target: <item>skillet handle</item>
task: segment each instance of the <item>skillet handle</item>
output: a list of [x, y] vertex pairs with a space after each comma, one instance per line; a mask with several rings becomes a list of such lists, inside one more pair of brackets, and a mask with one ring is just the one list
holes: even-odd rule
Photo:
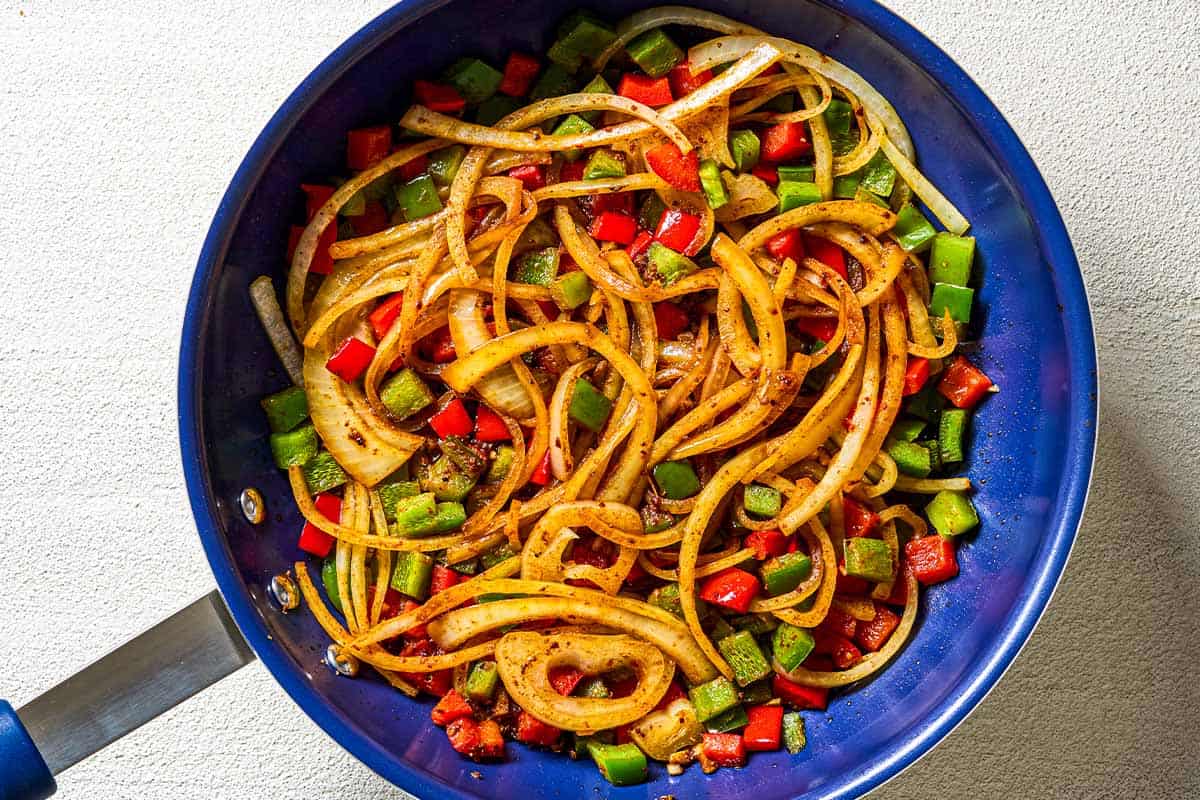
[[254, 654], [237, 629], [219, 594], [215, 590], [60, 683], [14, 713], [7, 703], [0, 702], [0, 800], [42, 800], [55, 792], [54, 776], [255, 659]]

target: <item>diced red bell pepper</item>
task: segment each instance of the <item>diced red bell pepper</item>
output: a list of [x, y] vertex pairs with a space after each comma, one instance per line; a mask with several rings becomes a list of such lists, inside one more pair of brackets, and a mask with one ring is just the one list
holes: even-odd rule
[[845, 280], [848, 276], [844, 251], [838, 246], [820, 237], [804, 235], [803, 240], [806, 254], [834, 270]]
[[811, 153], [812, 149], [804, 123], [800, 122], [784, 122], [769, 127], [763, 131], [762, 140], [762, 158], [769, 162], [778, 163], [792, 160]]
[[709, 68], [697, 73], [693, 73], [686, 60], [672, 68], [668, 75], [671, 90], [676, 98], [682, 97], [702, 86], [714, 77], [713, 71]]
[[635, 561], [632, 565], [624, 580], [624, 585], [634, 586], [650, 575], [643, 569], [639, 563]]
[[306, 221], [311, 221], [317, 213], [332, 196], [335, 191], [334, 187], [324, 185], [302, 184], [300, 185], [306, 196]]
[[619, 745], [632, 742], [630, 731], [631, 723], [618, 726], [615, 730], [615, 743]]
[[755, 550], [755, 559], [761, 560], [786, 554], [790, 539], [778, 530], [757, 530], [747, 535], [744, 541], [744, 546]]
[[527, 164], [511, 168], [506, 174], [511, 177], [521, 181], [527, 191], [533, 191], [542, 188], [546, 185], [546, 179], [544, 170], [541, 165], [533, 164]]
[[818, 627], [846, 638], [853, 639], [857, 626], [857, 620], [848, 613], [836, 607], [831, 607], [825, 618]]
[[695, 241], [701, 225], [701, 217], [676, 208], [669, 208], [660, 219], [655, 234], [656, 241], [671, 249], [689, 256], [694, 255], [700, 250], [704, 243]]
[[795, 325], [798, 331], [824, 342], [831, 341], [837, 329], [837, 319], [832, 317], [807, 317], [801, 316], [796, 319]]
[[355, 337], [350, 337], [343, 341], [327, 361], [326, 368], [343, 380], [349, 382], [355, 381], [365, 372], [375, 355], [376, 349]]
[[662, 301], [654, 304], [653, 311], [659, 339], [670, 340], [677, 338], [679, 334], [688, 329], [690, 324], [687, 313], [679, 306], [669, 301]]
[[435, 595], [456, 585], [460, 582], [461, 578], [460, 574], [452, 568], [439, 564], [435, 564], [432, 569], [430, 588], [430, 596]]
[[[427, 626], [424, 622], [404, 631], [401, 635], [404, 639], [421, 643], [425, 652], [412, 654], [422, 654], [426, 655], [433, 651], [429, 643]], [[407, 613], [419, 608], [422, 604], [400, 595], [401, 600], [398, 609], [400, 613]], [[389, 588], [389, 592], [396, 591]], [[385, 605], [387, 601], [385, 597]]]
[[474, 424], [461, 399], [455, 398], [429, 419], [429, 424], [441, 439], [450, 436], [467, 436], [472, 432]]
[[409, 160], [398, 168], [398, 172], [404, 181], [409, 181], [421, 175], [427, 170], [429, 161], [428, 156], [423, 154]]
[[865, 649], [871, 652], [878, 651], [885, 643], [899, 624], [901, 618], [885, 605], [875, 602], [875, 616], [870, 622], [859, 622], [854, 640]]
[[846, 669], [858, 663], [862, 657], [862, 652], [853, 642], [841, 635], [818, 628], [813, 632], [815, 644], [814, 652], [829, 655], [836, 669]]
[[847, 595], [862, 595], [866, 594], [870, 587], [869, 582], [862, 578], [855, 576], [847, 575], [844, 560], [839, 560], [838, 569], [835, 585], [835, 592]]
[[547, 450], [542, 459], [532, 473], [529, 482], [542, 486], [549, 484], [551, 474], [550, 471], [550, 460], [549, 451]]
[[453, 749], [463, 755], [470, 757], [478, 750], [480, 743], [479, 725], [473, 718], [464, 717], [455, 720], [447, 725], [446, 730], [447, 735]]
[[365, 208], [363, 214], [350, 218], [350, 221], [356, 236], [368, 236], [384, 230], [390, 226], [390, 220], [386, 209], [380, 201], [370, 200], [365, 203]]
[[673, 187], [682, 191], [699, 192], [701, 188], [699, 173], [699, 152], [694, 148], [684, 155], [673, 142], [665, 142], [645, 152], [646, 161], [651, 170]]
[[452, 688], [439, 701], [431, 711], [431, 718], [435, 725], [444, 726], [458, 719], [472, 716], [473, 710], [468, 700]]
[[477, 407], [474, 434], [476, 440], [482, 442], [499, 442], [511, 440], [511, 435], [502, 418], [488, 407], [482, 404]]
[[623, 677], [606, 679], [606, 683], [613, 698], [620, 698], [630, 696], [637, 688], [639, 684], [639, 680], [635, 673]]
[[511, 52], [503, 70], [503, 77], [498, 89], [500, 93], [513, 97], [522, 97], [527, 94], [535, 78], [540, 70], [540, 61], [535, 57], [516, 52]]
[[388, 332], [400, 314], [403, 301], [403, 293], [394, 293], [374, 309], [367, 318], [377, 339], [382, 340]]
[[706, 579], [702, 585], [699, 595], [704, 601], [745, 614], [760, 588], [760, 583], [757, 577], [750, 573], [735, 567], [730, 567]]
[[559, 666], [550, 669], [548, 674], [549, 680], [555, 691], [564, 696], [570, 696], [585, 675], [582, 671], [574, 667]]
[[619, 212], [606, 211], [597, 215], [592, 222], [589, 231], [592, 237], [601, 241], [609, 241], [624, 245], [632, 244], [636, 236], [637, 230], [637, 222], [633, 217]]
[[618, 94], [651, 107], [659, 107], [673, 102], [671, 86], [667, 77], [663, 77], [655, 79], [639, 73], [628, 73], [623, 75], [618, 86]]
[[905, 555], [907, 563], [917, 580], [925, 586], [945, 581], [956, 576], [959, 570], [956, 558], [955, 545], [951, 539], [935, 534], [909, 540], [905, 546]]
[[820, 654], [812, 653], [801, 664], [806, 669], [816, 672], [828, 672], [833, 671], [834, 667], [832, 660], [827, 654]]
[[749, 707], [746, 711], [748, 722], [743, 731], [742, 737], [747, 751], [769, 751], [779, 749], [781, 742], [783, 710], [782, 705], [762, 705]]
[[548, 300], [537, 300], [535, 303], [544, 315], [551, 321], [556, 320], [560, 314], [560, 310], [556, 304]]
[[988, 392], [993, 384], [989, 377], [975, 366], [964, 356], [960, 355], [947, 367], [938, 386], [938, 391], [956, 407], [969, 409], [978, 403]]
[[653, 235], [647, 231], [640, 231], [637, 235], [634, 240], [626, 249], [626, 251], [632, 261], [636, 262], [646, 254], [653, 240]]
[[799, 265], [805, 256], [805, 252], [800, 230], [793, 228], [779, 233], [767, 240], [765, 247], [770, 255], [781, 262], [789, 257]]
[[585, 159], [579, 159], [573, 162], [566, 162], [562, 164], [559, 174], [559, 182], [570, 182], [582, 180], [586, 165]]
[[498, 759], [504, 757], [504, 740], [502, 730], [495, 720], [489, 719], [479, 723], [479, 736], [480, 740], [478, 749], [474, 757], [478, 759]]
[[872, 535], [879, 523], [879, 517], [869, 508], [846, 496], [843, 500], [845, 535], [848, 538], [868, 537]]
[[633, 217], [634, 199], [633, 192], [613, 192], [591, 195], [584, 198], [590, 206], [590, 212], [593, 216], [605, 212], [619, 212]]
[[759, 163], [751, 169], [751, 174], [770, 185], [775, 186], [779, 183], [778, 170], [773, 166]]
[[910, 396], [916, 394], [923, 388], [930, 375], [930, 368], [929, 361], [924, 358], [910, 356], [908, 359], [903, 383], [902, 396]]
[[[390, 619], [400, 614], [408, 600], [396, 590], [389, 587], [385, 593], [384, 600], [380, 610], [380, 619]], [[368, 607], [372, 607], [374, 602], [374, 585], [368, 587]]]
[[390, 125], [380, 125], [349, 131], [347, 139], [347, 165], [349, 169], [357, 171], [366, 170], [382, 161], [391, 152], [392, 140], [392, 131]]
[[883, 601], [889, 605], [898, 606], [906, 606], [908, 598], [908, 585], [907, 576], [911, 574], [915, 574], [906, 559], [901, 566], [900, 574], [894, 582], [892, 588], [892, 593]]
[[[329, 555], [336, 539], [309, 522], [305, 522], [298, 543], [300, 549], [312, 555], [323, 558]], [[326, 494], [318, 494], [314, 499], [314, 504], [318, 512], [332, 522], [340, 523], [341, 500], [336, 495]]]
[[461, 111], [465, 108], [465, 100], [453, 86], [418, 79], [414, 84], [414, 93], [418, 102], [433, 111], [448, 113], [453, 113]]
[[741, 736], [734, 733], [705, 733], [703, 737], [702, 750], [706, 758], [718, 766], [729, 767], [743, 767], [746, 762], [746, 748]]
[[[418, 688], [432, 695], [441, 697], [451, 690], [452, 682], [452, 674], [450, 669], [421, 673], [401, 673], [403, 677], [411, 682]], [[429, 638], [406, 642], [399, 655], [406, 656], [425, 656], [438, 654], [439, 650], [431, 640]]]
[[[329, 253], [329, 246], [335, 242], [337, 234], [336, 225], [330, 223], [319, 237], [310, 265], [310, 272], [316, 274], [327, 275], [333, 271], [333, 260]], [[289, 266], [293, 259], [300, 239], [305, 229], [300, 226], [290, 226], [287, 256]]]
[[797, 708], [823, 710], [827, 707], [828, 699], [828, 688], [806, 686], [795, 682], [776, 674], [772, 682], [773, 693], [782, 700]]
[[667, 690], [657, 705], [655, 710], [662, 710], [676, 700], [686, 698], [687, 694], [680, 684], [676, 680], [672, 680]]
[[420, 343], [422, 351], [426, 353], [429, 359], [435, 363], [448, 363], [455, 360], [457, 356], [452, 338], [448, 327], [442, 327], [430, 334]]
[[546, 724], [522, 708], [518, 715], [516, 739], [524, 743], [550, 747], [558, 741], [561, 731], [556, 727]]

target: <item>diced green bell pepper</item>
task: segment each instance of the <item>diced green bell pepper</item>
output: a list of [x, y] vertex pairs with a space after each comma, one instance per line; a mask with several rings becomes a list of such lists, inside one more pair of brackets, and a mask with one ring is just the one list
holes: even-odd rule
[[530, 100], [535, 101], [572, 93], [576, 85], [572, 72], [553, 62], [542, 73], [532, 87], [530, 93]]
[[647, 762], [645, 754], [635, 745], [631, 743], [616, 745], [591, 741], [588, 745], [588, 751], [603, 777], [615, 786], [627, 786], [644, 782], [647, 777]]
[[517, 555], [509, 543], [506, 542], [493, 549], [485, 552], [480, 557], [480, 563], [485, 571]]
[[924, 440], [917, 440], [917, 443], [926, 449], [930, 455], [930, 463], [931, 473], [938, 472], [942, 469], [942, 463], [940, 453], [939, 442], [935, 439], [926, 439]]
[[432, 531], [434, 533], [444, 533], [452, 531], [460, 527], [465, 523], [467, 516], [463, 504], [458, 502], [439, 502], [437, 506]]
[[390, 583], [391, 588], [419, 602], [423, 602], [427, 598], [430, 586], [433, 564], [433, 558], [423, 553], [412, 551], [403, 551], [396, 554], [397, 559]]
[[795, 110], [795, 102], [796, 96], [794, 92], [787, 92], [775, 96], [763, 105], [764, 110], [780, 113], [790, 113]]
[[414, 497], [421, 493], [418, 481], [398, 481], [377, 486], [377, 490], [386, 520], [391, 523], [395, 520], [397, 502], [405, 498]]
[[559, 26], [557, 39], [549, 49], [547, 56], [550, 60], [573, 73], [578, 69], [584, 56], [595, 57], [616, 39], [616, 33], [613, 27], [592, 13], [584, 10], [578, 10], [569, 15]]
[[917, 440], [926, 427], [926, 422], [915, 418], [908, 417], [902, 418], [895, 422], [889, 434], [893, 439], [901, 441], [912, 442]]
[[485, 478], [485, 483], [499, 483], [507, 476], [515, 461], [515, 449], [509, 445], [500, 445], [493, 451], [493, 457]]
[[908, 252], [919, 252], [924, 250], [935, 237], [937, 232], [925, 216], [915, 206], [906, 203], [898, 213], [893, 232], [900, 245]]
[[790, 672], [802, 663], [811, 653], [815, 646], [815, 641], [809, 630], [786, 623], [782, 623], [775, 631], [772, 638], [773, 659], [784, 672]]
[[647, 602], [681, 618], [683, 617], [679, 585], [675, 583], [668, 583], [654, 589], [647, 598]]
[[823, 114], [827, 129], [831, 136], [849, 134], [854, 116], [853, 108], [849, 102], [835, 98], [830, 101]]
[[860, 185], [861, 175], [860, 171], [855, 173], [835, 177], [833, 184], [833, 197], [837, 199], [854, 199]]
[[560, 254], [557, 247], [547, 247], [528, 252], [520, 259], [514, 272], [513, 279], [517, 282], [544, 286], [548, 287], [557, 275], [560, 259]]
[[934, 238], [929, 263], [929, 278], [932, 282], [962, 286], [967, 286], [971, 275], [975, 246], [975, 236], [960, 236], [947, 232], [940, 232]]
[[777, 174], [780, 182], [794, 182], [811, 183], [815, 181], [815, 167], [808, 165], [782, 165], [777, 167]]
[[705, 729], [711, 733], [728, 733], [743, 728], [748, 724], [749, 720], [744, 706], [740, 703], [734, 707], [708, 721], [705, 725]]
[[725, 637], [733, 635], [736, 631], [721, 615], [714, 615], [708, 622], [708, 628], [707, 633], [712, 641], [719, 641]]
[[441, 186], [448, 186], [452, 183], [465, 156], [466, 150], [463, 145], [457, 144], [430, 153], [428, 162], [427, 171], [435, 183]]
[[956, 536], [971, 530], [979, 524], [979, 517], [971, 501], [964, 492], [944, 490], [936, 495], [925, 508], [925, 513], [931, 524], [939, 534], [946, 536]]
[[380, 388], [380, 400], [391, 413], [399, 419], [404, 419], [434, 402], [434, 397], [430, 389], [418, 375], [410, 368], [404, 368], [386, 381]]
[[638, 221], [639, 227], [651, 232], [656, 231], [658, 225], [667, 209], [665, 202], [654, 192], [649, 192], [639, 208]]
[[855, 537], [845, 541], [845, 568], [847, 574], [874, 582], [885, 582], [892, 578], [892, 559], [887, 544], [881, 540], [863, 537]]
[[807, 577], [811, 570], [811, 559], [803, 553], [797, 552], [785, 554], [769, 559], [762, 564], [761, 571], [764, 591], [770, 596], [777, 596], [793, 590]]
[[334, 555], [331, 555], [323, 561], [321, 572], [321, 578], [328, 599], [331, 606], [340, 612], [342, 612], [340, 594], [337, 581], [336, 559]]
[[420, 484], [423, 492], [432, 492], [439, 502], [462, 502], [476, 483], [476, 478], [458, 467], [445, 455], [435, 461], [424, 475], [420, 476]]
[[887, 197], [891, 195], [895, 184], [896, 172], [894, 167], [882, 151], [877, 151], [864, 169], [861, 181], [861, 187], [881, 197]]
[[[590, 132], [595, 130], [594, 126], [577, 114], [570, 114], [557, 125], [553, 131], [553, 136], [563, 136]], [[577, 148], [562, 151], [563, 157], [568, 161], [576, 161], [585, 151]]]
[[655, 78], [662, 77], [684, 59], [683, 50], [671, 40], [660, 27], [641, 34], [627, 44], [626, 49], [632, 60], [649, 76]]
[[788, 753], [794, 755], [805, 749], [807, 743], [804, 719], [800, 712], [787, 712], [783, 715], [782, 734], [784, 746]]
[[677, 521], [675, 516], [664, 510], [652, 507], [644, 504], [640, 510], [640, 514], [643, 524], [645, 533], [654, 533], [666, 530], [674, 525]]
[[741, 129], [731, 131], [729, 137], [729, 148], [735, 164], [736, 169], [740, 172], [750, 172], [760, 159], [761, 144], [757, 135], [751, 130]]
[[396, 201], [406, 221], [412, 221], [426, 217], [436, 213], [442, 209], [442, 204], [433, 180], [428, 174], [422, 174], [405, 183], [396, 185], [395, 190]]
[[450, 67], [444, 75], [445, 80], [456, 88], [465, 101], [474, 105], [494, 95], [497, 91], [503, 79], [503, 74], [492, 66], [478, 59], [472, 58], [461, 58]]
[[277, 393], [264, 397], [260, 402], [267, 418], [270, 429], [275, 433], [281, 433], [289, 431], [295, 428], [308, 418], [308, 410], [307, 397], [303, 388], [296, 386], [291, 386]]
[[815, 183], [781, 180], [776, 191], [779, 201], [779, 209], [781, 213], [809, 204], [821, 202], [822, 198], [821, 191]]
[[395, 509], [395, 521], [390, 529], [392, 534], [405, 538], [416, 538], [425, 536], [432, 532], [437, 515], [437, 501], [434, 493], [426, 491], [414, 496], [398, 500]]
[[936, 382], [930, 380], [921, 391], [909, 398], [905, 406], [906, 413], [920, 418], [928, 422], [936, 421], [944, 405], [944, 397], [936, 390]]
[[772, 670], [766, 658], [751, 633], [743, 630], [717, 641], [718, 648], [733, 671], [738, 686], [745, 686], [770, 674]]
[[938, 445], [940, 458], [943, 464], [960, 462], [965, 458], [964, 445], [964, 435], [970, 412], [965, 409], [952, 408], [943, 411], [939, 420], [938, 433]]
[[757, 636], [774, 631], [778, 626], [778, 620], [768, 614], [752, 613], [730, 618], [729, 622], [736, 630], [749, 632], [752, 636]]
[[665, 461], [655, 466], [652, 471], [654, 479], [662, 495], [673, 500], [682, 500], [697, 494], [701, 487], [699, 479], [690, 463], [684, 459], [679, 461]]
[[700, 269], [692, 260], [656, 241], [651, 244], [648, 253], [648, 259], [658, 276], [663, 286], [668, 286], [682, 278]]
[[606, 149], [596, 149], [591, 152], [585, 164], [583, 176], [584, 180], [597, 180], [623, 177], [627, 174], [624, 161], [615, 153]]
[[780, 512], [782, 505], [782, 495], [778, 489], [760, 484], [750, 484], [744, 489], [743, 505], [746, 512], [753, 515], [766, 518], [774, 517]]
[[345, 472], [332, 454], [327, 451], [320, 451], [301, 468], [310, 493], [315, 494], [326, 492], [344, 484], [348, 479]]
[[930, 305], [930, 316], [936, 319], [941, 319], [945, 311], [949, 311], [952, 320], [959, 323], [970, 323], [974, 290], [966, 287], [942, 283], [935, 283], [931, 294]]
[[473, 663], [468, 673], [465, 685], [466, 694], [469, 699], [478, 702], [489, 702], [494, 697], [499, 678], [497, 664], [493, 661], [478, 661]]
[[290, 432], [276, 433], [271, 434], [269, 438], [270, 447], [277, 467], [285, 470], [293, 466], [303, 466], [316, 456], [318, 449], [318, 438], [312, 425], [305, 425]]
[[751, 684], [743, 688], [741, 692], [742, 702], [748, 706], [752, 706], [766, 703], [770, 701], [774, 696], [770, 681], [765, 679]]
[[360, 216], [365, 213], [367, 199], [360, 189], [352, 195], [338, 211], [339, 216], [344, 217], [355, 217]]
[[587, 275], [579, 269], [556, 278], [550, 285], [550, 294], [553, 301], [559, 308], [565, 311], [570, 311], [588, 302], [593, 292], [593, 286]]
[[611, 412], [612, 402], [600, 392], [597, 388], [584, 378], [579, 378], [574, 387], [569, 409], [569, 417], [577, 423], [594, 432], [602, 430]]
[[859, 202], [869, 203], [886, 209], [890, 209], [888, 201], [871, 192], [860, 186], [856, 191], [852, 198]]
[[584, 680], [577, 688], [574, 693], [577, 696], [598, 699], [607, 699], [612, 696], [611, 692], [603, 679], [599, 677], [592, 677]]
[[[612, 87], [602, 75], [597, 74], [578, 92], [583, 93], [593, 93], [616, 94]], [[582, 111], [577, 113], [594, 126], [604, 113], [598, 109], [593, 111]]]
[[492, 126], [505, 117], [522, 107], [521, 102], [514, 98], [504, 95], [497, 94], [482, 102], [475, 111], [475, 120], [479, 125]]
[[922, 478], [927, 477], [932, 469], [931, 455], [927, 448], [915, 442], [894, 441], [887, 445], [887, 451], [896, 463], [898, 470], [907, 475]]
[[[472, 558], [467, 560], [445, 565], [462, 575], [474, 575], [478, 573], [480, 565], [478, 558]], [[443, 563], [445, 559], [439, 559], [439, 563]]]
[[694, 706], [698, 721], [705, 722], [738, 705], [739, 701], [738, 692], [732, 682], [722, 676], [693, 687], [688, 691], [689, 698]]
[[702, 189], [709, 206], [715, 209], [727, 204], [730, 198], [720, 174], [719, 164], [713, 159], [705, 159], [700, 162], [699, 173]]

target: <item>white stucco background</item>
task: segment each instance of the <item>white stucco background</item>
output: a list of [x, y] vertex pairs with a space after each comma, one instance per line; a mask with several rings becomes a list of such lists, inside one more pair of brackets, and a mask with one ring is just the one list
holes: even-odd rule
[[[176, 355], [184, 303], [198, 249], [221, 193], [253, 138], [281, 101], [324, 55], [388, 4], [388, 0], [39, 2], [0, 2], [0, 566], [0, 695], [20, 704], [210, 588], [212, 579], [195, 536], [180, 471], [174, 414]], [[1089, 284], [1100, 345], [1101, 425], [1095, 485], [1079, 541], [1057, 597], [1022, 657], [978, 711], [930, 756], [874, 796], [881, 798], [1166, 798], [1199, 796], [1200, 468], [1196, 374], [1200, 361], [1200, 272], [1197, 268], [1198, 171], [1200, 163], [1200, 20], [1195, 2], [888, 1], [939, 44], [984, 87], [1027, 144], [1064, 212]], [[260, 665], [252, 665], [60, 777], [65, 798], [363, 797], [405, 797], [342, 751], [293, 706]]]

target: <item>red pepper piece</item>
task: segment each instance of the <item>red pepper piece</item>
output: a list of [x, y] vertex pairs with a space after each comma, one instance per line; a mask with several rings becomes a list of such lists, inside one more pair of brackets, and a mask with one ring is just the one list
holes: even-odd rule
[[583, 158], [573, 162], [564, 162], [560, 170], [559, 177], [559, 182], [570, 182], [582, 180], [586, 165], [586, 161]]
[[527, 94], [535, 78], [540, 70], [540, 63], [537, 58], [513, 51], [509, 56], [503, 71], [503, 77], [498, 89], [500, 93], [514, 97], [522, 97]]
[[837, 329], [837, 319], [830, 317], [802, 317], [797, 318], [795, 325], [798, 331], [824, 342], [831, 341]]
[[647, 231], [640, 231], [633, 241], [625, 250], [632, 261], [637, 262], [645, 255], [653, 241], [653, 235]]
[[725, 767], [740, 767], [746, 764], [746, 748], [741, 736], [733, 733], [705, 733], [703, 737], [702, 748], [704, 755], [714, 764]]
[[[427, 627], [425, 623], [421, 623], [403, 632], [401, 635], [404, 639], [408, 640], [429, 643]], [[401, 600], [399, 606], [399, 613], [406, 613], [419, 608], [422, 604], [410, 599], [404, 597], [400, 594]], [[432, 648], [427, 646], [428, 651], [432, 651]]]
[[814, 652], [829, 655], [836, 669], [847, 669], [860, 661], [862, 657], [862, 652], [853, 642], [841, 635], [818, 628], [813, 632], [815, 644]]
[[630, 676], [618, 679], [609, 679], [605, 681], [613, 698], [621, 698], [630, 696], [639, 684], [639, 680], [635, 674]]
[[585, 675], [581, 670], [573, 667], [558, 666], [550, 669], [548, 675], [550, 683], [559, 694], [565, 696], [570, 696]]
[[401, 177], [405, 181], [410, 181], [425, 172], [428, 166], [428, 156], [423, 154], [408, 161], [399, 167], [398, 171]]
[[314, 274], [325, 275], [331, 274], [333, 270], [333, 259], [329, 252], [329, 248], [337, 239], [337, 225], [331, 221], [320, 235], [311, 261], [309, 271]]
[[463, 755], [470, 757], [479, 749], [480, 740], [479, 724], [473, 719], [469, 717], [465, 717], [454, 720], [445, 727], [447, 735], [453, 749]]
[[637, 584], [649, 575], [635, 560], [626, 576], [624, 584], [632, 586]]
[[[451, 670], [447, 669], [425, 673], [401, 673], [403, 677], [411, 682], [418, 688], [432, 695], [440, 697], [450, 691], [452, 683], [452, 675]], [[399, 655], [406, 656], [424, 656], [437, 654], [439, 650], [429, 638], [407, 642], [401, 650]]]
[[615, 731], [615, 743], [619, 745], [632, 742], [632, 738], [630, 732], [630, 724], [627, 724], [616, 727]]
[[[335, 542], [334, 538], [318, 528], [310, 522], [306, 522], [302, 530], [298, 543], [300, 549], [312, 555], [323, 558], [328, 556]], [[314, 499], [314, 505], [321, 514], [332, 522], [340, 523], [341, 500], [337, 496], [329, 494], [318, 494]]]
[[511, 440], [511, 434], [501, 417], [485, 405], [480, 404], [477, 408], [474, 435], [475, 440], [482, 442], [498, 442]]
[[334, 187], [323, 185], [301, 184], [301, 188], [304, 192], [306, 196], [306, 221], [311, 221], [316, 214], [324, 205], [328, 201], [335, 191]]
[[771, 186], [775, 186], [779, 183], [779, 179], [777, 169], [772, 166], [764, 164], [759, 164], [752, 168], [751, 173]]
[[390, 220], [386, 209], [380, 201], [371, 200], [366, 202], [363, 214], [349, 219], [356, 236], [367, 236], [377, 233], [390, 227]]
[[872, 535], [879, 523], [879, 516], [865, 506], [860, 504], [849, 497], [843, 497], [845, 529], [845, 535], [849, 538], [868, 537]]
[[859, 622], [854, 640], [867, 651], [874, 652], [880, 649], [891, 635], [900, 622], [900, 617], [884, 605], [875, 602], [875, 616], [870, 622]]
[[806, 669], [816, 672], [828, 672], [833, 671], [834, 667], [831, 658], [826, 654], [814, 654], [809, 655], [802, 664]]
[[827, 707], [828, 697], [828, 688], [811, 687], [796, 683], [776, 674], [773, 678], [772, 687], [775, 695], [785, 702], [799, 709], [810, 709], [823, 710]]
[[782, 705], [761, 705], [748, 708], [746, 712], [749, 721], [745, 727], [742, 736], [747, 751], [767, 751], [779, 749], [781, 742], [783, 709]]
[[822, 623], [818, 626], [819, 628], [839, 635], [848, 639], [853, 639], [857, 626], [857, 620], [848, 613], [836, 607], [831, 607]]
[[634, 201], [634, 194], [630, 192], [616, 192], [592, 195], [583, 198], [590, 207], [591, 215], [597, 215], [604, 212], [619, 212], [633, 217]]
[[705, 601], [743, 613], [747, 612], [752, 601], [759, 591], [760, 583], [757, 577], [750, 573], [732, 566], [706, 579], [698, 595]]
[[663, 301], [654, 304], [653, 311], [659, 339], [671, 340], [677, 338], [679, 334], [688, 329], [690, 325], [687, 313], [679, 306], [669, 301]]
[[541, 165], [533, 164], [529, 164], [511, 168], [506, 174], [510, 177], [520, 180], [527, 191], [533, 191], [542, 188], [546, 185], [546, 180], [544, 170]]
[[461, 111], [465, 108], [465, 100], [453, 86], [418, 79], [414, 84], [414, 93], [418, 102], [433, 111], [448, 113], [453, 113]]
[[[911, 540], [905, 544], [905, 558], [915, 577], [922, 585], [930, 585], [944, 581], [956, 576], [959, 570], [953, 541], [939, 535], [929, 535]], [[904, 583], [897, 580], [897, 585]]]
[[778, 530], [761, 530], [754, 531], [746, 536], [743, 546], [755, 549], [755, 558], [761, 560], [786, 554], [790, 539]]
[[403, 300], [403, 293], [394, 293], [373, 310], [369, 316], [368, 320], [377, 339], [382, 340], [396, 320], [400, 313]]
[[434, 724], [441, 726], [447, 725], [455, 720], [472, 716], [473, 710], [468, 700], [451, 688], [431, 710], [431, 718]]
[[359, 171], [368, 169], [379, 163], [391, 152], [392, 142], [391, 126], [386, 125], [350, 130], [347, 139], [347, 165], [349, 169]]
[[907, 577], [911, 574], [915, 574], [906, 559], [901, 566], [901, 572], [893, 584], [892, 591], [888, 598], [884, 602], [889, 605], [898, 606], [905, 606], [907, 603], [907, 592], [908, 584]]
[[687, 695], [680, 684], [676, 681], [672, 680], [665, 694], [656, 707], [656, 710], [662, 710], [676, 700], [687, 697]]
[[844, 560], [839, 560], [838, 569], [838, 573], [836, 578], [835, 589], [837, 593], [848, 595], [865, 595], [870, 587], [869, 582], [862, 578], [855, 576], [851, 576], [846, 573]]
[[625, 245], [633, 244], [637, 230], [637, 222], [632, 217], [622, 213], [610, 211], [606, 211], [597, 215], [591, 225], [589, 232], [593, 238], [602, 241], [610, 241]]
[[479, 723], [479, 734], [480, 740], [477, 752], [473, 757], [477, 759], [498, 759], [504, 757], [504, 740], [502, 731], [498, 723], [494, 720], [489, 719]]
[[535, 302], [544, 315], [551, 321], [556, 320], [560, 314], [560, 309], [552, 301], [544, 300], [539, 300]]
[[692, 148], [685, 156], [673, 142], [666, 142], [647, 151], [644, 157], [651, 170], [673, 187], [683, 191], [699, 192], [701, 188], [699, 173], [699, 158], [697, 150]]
[[799, 265], [805, 256], [805, 252], [801, 234], [799, 229], [792, 228], [784, 231], [768, 239], [765, 246], [769, 254], [782, 263], [786, 258], [790, 258]]
[[682, 97], [702, 86], [715, 76], [710, 68], [694, 74], [686, 60], [671, 69], [668, 75], [671, 90], [676, 98]]
[[848, 276], [844, 251], [838, 246], [820, 237], [804, 235], [803, 242], [806, 253], [810, 256], [836, 271], [845, 281]]
[[938, 386], [938, 391], [958, 408], [973, 408], [988, 392], [993, 384], [989, 377], [964, 357], [960, 355], [948, 366]]
[[538, 465], [532, 473], [530, 478], [530, 482], [542, 486], [548, 485], [550, 478], [550, 461], [549, 450], [546, 451]]
[[435, 595], [456, 585], [460, 582], [461, 577], [458, 572], [450, 568], [440, 564], [434, 564], [432, 571], [430, 589], [430, 596]]
[[655, 79], [639, 73], [628, 73], [623, 75], [618, 86], [618, 94], [644, 104], [651, 107], [659, 107], [673, 102], [671, 86], [667, 77], [663, 77]]
[[924, 358], [910, 356], [908, 359], [903, 383], [902, 396], [908, 396], [913, 395], [921, 391], [930, 376], [930, 368], [929, 361]]
[[426, 353], [428, 358], [435, 363], [448, 363], [455, 360], [457, 356], [452, 338], [448, 327], [442, 327], [427, 336], [420, 344], [422, 351]]
[[701, 226], [701, 217], [676, 208], [669, 208], [660, 219], [655, 234], [656, 241], [673, 250], [689, 255], [695, 255], [703, 245], [703, 242], [695, 242]]
[[326, 368], [343, 380], [349, 382], [355, 381], [365, 372], [375, 355], [377, 350], [354, 336], [345, 339], [327, 361]]
[[429, 419], [429, 424], [441, 439], [450, 436], [467, 436], [472, 432], [474, 424], [461, 399], [455, 398]]
[[785, 122], [766, 128], [762, 136], [762, 158], [769, 162], [779, 163], [795, 159], [808, 154], [813, 150], [803, 122]]
[[557, 728], [540, 721], [523, 708], [518, 715], [516, 739], [524, 743], [550, 747], [558, 741], [561, 731]]

